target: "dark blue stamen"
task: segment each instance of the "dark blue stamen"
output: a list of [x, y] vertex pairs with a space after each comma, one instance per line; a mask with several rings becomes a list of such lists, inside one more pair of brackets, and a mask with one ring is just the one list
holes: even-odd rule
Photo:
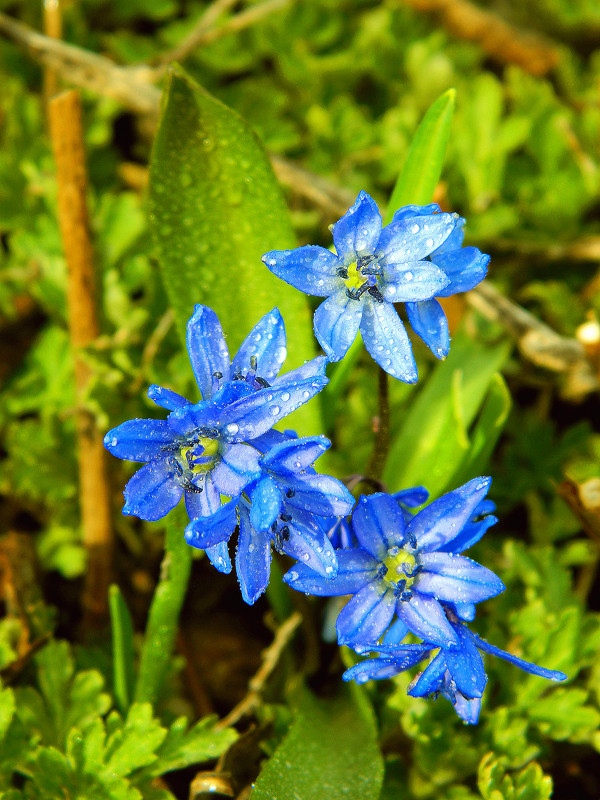
[[365, 276], [374, 276], [383, 277], [383, 271], [381, 267], [369, 267], [361, 269], [361, 273]]
[[388, 570], [387, 566], [385, 564], [381, 563], [378, 568], [375, 578], [377, 580], [382, 580], [385, 576], [387, 574]]
[[345, 280], [348, 279], [349, 275], [347, 269], [343, 267], [340, 267], [336, 269], [336, 273], [337, 275]]
[[403, 599], [402, 596], [404, 594], [406, 585], [406, 580], [401, 578], [397, 583], [394, 589], [394, 596], [397, 598]]
[[295, 490], [293, 489], [290, 489], [286, 490], [286, 497], [289, 498], [293, 498], [295, 495]]
[[349, 299], [355, 300], [359, 300], [360, 298], [369, 288], [368, 284], [366, 282], [357, 289], [352, 289], [346, 288], [346, 294]]
[[[368, 255], [366, 256], [361, 256], [357, 261], [357, 267], [363, 271], [363, 267], [367, 266], [374, 261], [374, 255]], [[365, 271], [364, 274], [368, 274]]]
[[377, 302], [382, 303], [384, 302], [384, 298], [381, 292], [377, 286], [372, 286], [368, 288], [368, 292]]
[[255, 379], [255, 383], [259, 384], [262, 388], [268, 388], [271, 386], [270, 385], [265, 379], [258, 376]]
[[413, 549], [417, 549], [417, 540], [415, 535], [411, 532], [405, 532], [405, 538], [408, 539], [409, 544]]
[[401, 593], [400, 598], [401, 602], [406, 602], [412, 599], [413, 595], [412, 591], [408, 590]]
[[292, 516], [290, 514], [282, 513], [280, 515], [281, 520], [285, 522], [288, 522], [292, 520]]

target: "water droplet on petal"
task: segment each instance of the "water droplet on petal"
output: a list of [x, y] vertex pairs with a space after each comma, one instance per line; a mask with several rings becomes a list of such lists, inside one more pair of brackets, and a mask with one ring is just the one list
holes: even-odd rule
[[273, 416], [277, 416], [280, 412], [280, 407], [276, 405], [272, 405], [269, 409], [270, 414]]

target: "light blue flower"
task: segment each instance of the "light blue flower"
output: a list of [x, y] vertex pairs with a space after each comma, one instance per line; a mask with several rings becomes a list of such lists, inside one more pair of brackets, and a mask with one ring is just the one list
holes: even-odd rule
[[[318, 358], [281, 377], [277, 377], [286, 354], [285, 328], [278, 310], [274, 309], [262, 318], [246, 339], [231, 363], [222, 330], [216, 314], [207, 306], [197, 306], [187, 328], [187, 346], [193, 371], [203, 399], [194, 405], [173, 391], [156, 386], [150, 387], [148, 394], [157, 404], [171, 412], [166, 420], [134, 419], [123, 423], [106, 434], [104, 444], [113, 455], [127, 460], [148, 463], [135, 473], [126, 486], [123, 513], [135, 515], [146, 520], [157, 520], [169, 512], [184, 497], [190, 518], [213, 515], [221, 506], [221, 496], [238, 497], [246, 486], [261, 475], [259, 461], [262, 455], [259, 443], [275, 424], [319, 392], [327, 383], [324, 357]], [[221, 547], [207, 552], [217, 565], [226, 568]]]
[[474, 604], [496, 595], [505, 589], [503, 584], [493, 572], [471, 560], [458, 554], [472, 544], [485, 528], [471, 521], [489, 489], [490, 479], [476, 478], [458, 489], [439, 498], [407, 521], [395, 497], [381, 493], [361, 497], [352, 515], [352, 528], [361, 547], [337, 551], [338, 573], [336, 579], [326, 580], [301, 564], [295, 565], [284, 578], [293, 588], [311, 594], [325, 596], [353, 595], [337, 617], [338, 642], [355, 646], [368, 645], [377, 641], [391, 623], [395, 614], [410, 631], [426, 641], [445, 648], [459, 647], [458, 637], [449, 622], [442, 604], [449, 604], [468, 619], [472, 616]]
[[236, 560], [236, 569], [243, 599], [252, 604], [264, 592], [269, 580], [272, 547], [296, 559], [326, 579], [337, 575], [337, 558], [326, 534], [325, 520], [333, 515], [342, 516], [349, 513], [355, 500], [341, 482], [329, 476], [318, 474], [312, 464], [331, 444], [322, 436], [289, 439], [279, 433], [280, 441], [271, 447], [259, 461], [260, 473], [253, 482], [245, 487], [242, 495], [234, 498], [211, 516], [199, 516], [186, 527], [186, 540], [190, 545], [203, 549], [221, 547], [221, 556], [228, 559], [227, 543], [238, 524], [239, 532]]
[[441, 267], [428, 258], [446, 242], [456, 227], [458, 215], [427, 211], [423, 215], [400, 219], [385, 227], [376, 204], [366, 192], [361, 191], [352, 207], [332, 228], [336, 255], [319, 246], [306, 246], [292, 250], [267, 252], [262, 259], [273, 273], [305, 293], [328, 298], [316, 309], [314, 320], [315, 333], [328, 358], [334, 362], [343, 358], [360, 330], [366, 348], [375, 361], [389, 374], [405, 382], [414, 383], [417, 379], [417, 371], [408, 335], [394, 308], [393, 303], [419, 303], [440, 295], [452, 280]]

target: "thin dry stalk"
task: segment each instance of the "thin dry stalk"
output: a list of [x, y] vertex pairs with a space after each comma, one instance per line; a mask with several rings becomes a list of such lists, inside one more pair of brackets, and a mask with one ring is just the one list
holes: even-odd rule
[[[62, 39], [62, 12], [59, 0], [43, 0], [44, 32], [49, 38], [58, 39]], [[44, 96], [46, 103], [58, 92], [59, 84], [59, 76], [57, 71], [47, 66], [44, 72]]]
[[57, 168], [58, 214], [68, 273], [67, 295], [71, 344], [74, 353], [77, 408], [76, 417], [79, 461], [80, 501], [84, 544], [88, 557], [88, 567], [83, 593], [84, 624], [96, 625], [106, 619], [113, 546], [109, 492], [102, 435], [96, 428], [94, 416], [83, 406], [91, 375], [89, 368], [82, 356], [82, 350], [97, 339], [99, 330], [95, 300], [95, 279], [86, 200], [86, 174], [79, 95], [75, 89], [53, 97], [48, 106], [51, 137]]

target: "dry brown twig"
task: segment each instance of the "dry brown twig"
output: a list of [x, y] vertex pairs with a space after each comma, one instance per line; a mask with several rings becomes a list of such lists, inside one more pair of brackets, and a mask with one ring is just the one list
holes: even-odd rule
[[[104, 95], [116, 97], [131, 110], [157, 117], [161, 91], [151, 83], [157, 72], [148, 67], [120, 68], [106, 58], [89, 53], [81, 48], [55, 41], [41, 35], [0, 13], [0, 30], [25, 48], [40, 63], [52, 65], [65, 80]], [[519, 306], [506, 298], [485, 282], [467, 294], [469, 303], [488, 318], [498, 321], [513, 335], [522, 354], [534, 364], [567, 375], [564, 394], [577, 399], [598, 388], [599, 381], [587, 358], [583, 346], [576, 340], [560, 336]], [[355, 199], [350, 193], [278, 156], [272, 155], [271, 160], [277, 176], [281, 183], [316, 206], [329, 218], [342, 215]], [[464, 5], [469, 5], [468, 14], [482, 26], [490, 22], [488, 13], [471, 6], [465, 0], [403, 0], [415, 8], [450, 12], [451, 5], [464, 9]], [[548, 252], [550, 257], [595, 258], [600, 250], [600, 239], [593, 237]], [[515, 40], [514, 31], [505, 25], [509, 39]], [[270, 0], [249, 10], [264, 8]], [[497, 32], [497, 23], [506, 24], [494, 17]]]
[[95, 299], [95, 276], [86, 199], [87, 186], [80, 103], [77, 90], [71, 90], [54, 97], [48, 104], [51, 139], [57, 167], [58, 217], [68, 271], [67, 288], [70, 338], [74, 355], [77, 408], [76, 419], [79, 463], [80, 501], [84, 544], [88, 558], [83, 600], [85, 623], [98, 624], [106, 618], [113, 545], [109, 492], [102, 434], [97, 430], [94, 417], [83, 405], [91, 376], [90, 370], [81, 355], [82, 350], [98, 339], [99, 329]]
[[277, 629], [274, 639], [270, 646], [263, 651], [261, 666], [249, 682], [249, 690], [246, 696], [232, 710], [229, 714], [217, 723], [216, 728], [221, 729], [233, 726], [244, 716], [250, 713], [259, 704], [261, 695], [268, 679], [276, 667], [283, 651], [291, 639], [302, 621], [302, 615], [296, 611]]
[[493, 12], [487, 11], [466, 0], [400, 0], [405, 4], [417, 11], [433, 14], [450, 33], [459, 38], [476, 42], [491, 58], [502, 64], [515, 64], [534, 76], [544, 76], [559, 64], [560, 54], [557, 48], [537, 35], [518, 31]]

